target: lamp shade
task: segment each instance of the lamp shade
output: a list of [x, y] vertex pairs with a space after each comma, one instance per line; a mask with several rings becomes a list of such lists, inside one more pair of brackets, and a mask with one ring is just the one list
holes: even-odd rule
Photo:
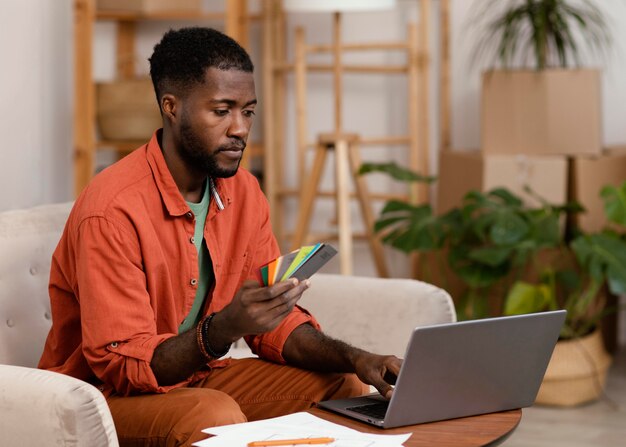
[[337, 12], [360, 11], [371, 11], [387, 9], [392, 9], [395, 5], [395, 0], [283, 0], [284, 9], [288, 12]]

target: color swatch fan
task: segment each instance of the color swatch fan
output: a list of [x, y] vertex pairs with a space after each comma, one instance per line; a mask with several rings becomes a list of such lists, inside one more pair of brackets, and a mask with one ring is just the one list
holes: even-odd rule
[[325, 243], [319, 243], [315, 245], [304, 246], [287, 254], [283, 255], [260, 268], [259, 271], [259, 280], [265, 286], [270, 286], [278, 282], [286, 280], [290, 278], [295, 278], [302, 280], [309, 278], [331, 259], [337, 252], [335, 248]]

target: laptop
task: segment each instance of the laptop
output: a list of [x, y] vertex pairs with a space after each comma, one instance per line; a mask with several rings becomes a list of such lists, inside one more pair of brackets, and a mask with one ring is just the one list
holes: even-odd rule
[[412, 333], [392, 397], [389, 401], [377, 394], [367, 396], [319, 402], [318, 406], [382, 428], [390, 428], [521, 408], [531, 406], [534, 402], [565, 318], [566, 310], [554, 311], [467, 321], [414, 328]]

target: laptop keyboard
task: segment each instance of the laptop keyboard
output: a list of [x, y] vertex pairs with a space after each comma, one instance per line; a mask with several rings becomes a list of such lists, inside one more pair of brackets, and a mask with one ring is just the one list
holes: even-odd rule
[[383, 420], [387, 411], [387, 409], [389, 404], [389, 401], [375, 403], [356, 406], [347, 408], [349, 410], [377, 419]]

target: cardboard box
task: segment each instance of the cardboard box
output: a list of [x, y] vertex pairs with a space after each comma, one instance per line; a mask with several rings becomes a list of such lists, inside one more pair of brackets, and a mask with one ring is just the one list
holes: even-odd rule
[[492, 71], [483, 74], [482, 83], [481, 125], [483, 151], [487, 154], [516, 154], [575, 155], [582, 154], [597, 155], [601, 154], [601, 91], [600, 74], [598, 70], [562, 70], [528, 71]]
[[485, 192], [497, 187], [505, 187], [520, 197], [530, 206], [539, 206], [539, 202], [524, 191], [524, 186], [528, 185], [536, 193], [550, 203], [557, 204], [564, 204], [567, 199], [567, 158], [562, 156], [496, 155], [483, 154], [477, 151], [466, 152], [444, 151], [440, 153], [438, 184], [437, 205], [436, 209], [438, 213], [444, 213], [452, 208], [460, 205], [465, 194], [471, 190], [476, 190]]
[[572, 218], [572, 223], [579, 228], [586, 232], [594, 232], [602, 230], [607, 224], [604, 209], [604, 203], [600, 195], [601, 189], [607, 185], [617, 186], [626, 181], [626, 147], [608, 149], [599, 157], [576, 157], [571, 159], [569, 190], [569, 198], [578, 202], [586, 209], [585, 213], [578, 214]]
[[201, 10], [201, 0], [118, 0], [97, 0], [97, 9], [103, 11], [125, 11], [149, 13], [167, 11], [197, 11]]

